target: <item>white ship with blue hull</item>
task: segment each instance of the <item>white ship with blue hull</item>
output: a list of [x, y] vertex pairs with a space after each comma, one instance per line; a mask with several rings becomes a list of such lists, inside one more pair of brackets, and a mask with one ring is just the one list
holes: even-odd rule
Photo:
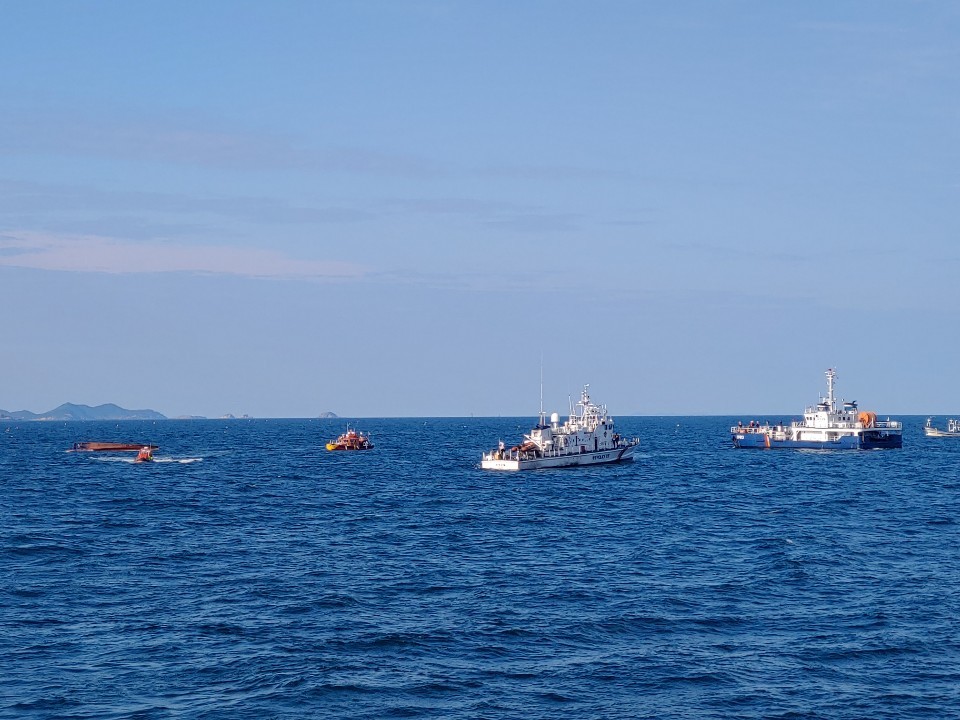
[[834, 395], [835, 371], [829, 368], [826, 372], [828, 391], [827, 398], [821, 397], [817, 405], [807, 408], [802, 420], [792, 422], [788, 425], [751, 422], [747, 424], [740, 423], [730, 429], [734, 446], [740, 448], [781, 449], [881, 449], [902, 447], [902, 423], [890, 420], [878, 420], [874, 412], [860, 411], [855, 401], [847, 402], [842, 401], [839, 409]]
[[580, 400], [572, 411], [568, 420], [560, 425], [558, 413], [552, 413], [549, 425], [541, 406], [538, 424], [515, 446], [507, 448], [502, 441], [498, 448], [482, 455], [481, 465], [482, 469], [518, 471], [522, 470], [604, 464], [631, 461], [634, 453], [639, 444], [639, 438], [625, 439], [615, 432], [613, 419], [609, 416], [605, 405], [596, 405], [591, 401], [588, 391], [589, 386], [584, 386]]

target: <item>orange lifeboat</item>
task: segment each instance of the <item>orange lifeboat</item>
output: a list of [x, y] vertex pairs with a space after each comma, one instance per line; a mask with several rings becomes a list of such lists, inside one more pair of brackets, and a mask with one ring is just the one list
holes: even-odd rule
[[325, 448], [329, 451], [346, 450], [366, 450], [374, 447], [370, 441], [369, 436], [348, 428], [348, 431], [340, 436], [335, 440], [327, 443]]

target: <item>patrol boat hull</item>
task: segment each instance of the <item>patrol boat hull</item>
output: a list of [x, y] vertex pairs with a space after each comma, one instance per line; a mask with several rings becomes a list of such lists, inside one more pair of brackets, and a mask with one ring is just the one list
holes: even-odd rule
[[570, 454], [521, 460], [503, 459], [483, 459], [481, 463], [481, 469], [514, 471], [552, 468], [556, 468], [629, 462], [633, 461], [637, 445], [617, 449], [593, 452]]
[[902, 435], [898, 433], [884, 433], [878, 432], [843, 436], [832, 439], [817, 440], [811, 439], [778, 439], [764, 433], [732, 433], [733, 445], [738, 448], [775, 449], [814, 449], [823, 450], [894, 449], [902, 447]]
[[925, 436], [929, 437], [942, 438], [947, 437], [960, 438], [960, 432], [952, 432], [941, 430], [934, 428], [925, 428], [924, 431]]

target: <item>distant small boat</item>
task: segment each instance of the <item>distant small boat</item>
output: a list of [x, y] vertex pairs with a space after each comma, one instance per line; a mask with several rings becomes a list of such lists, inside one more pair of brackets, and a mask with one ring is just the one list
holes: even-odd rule
[[139, 451], [145, 447], [149, 448], [151, 452], [160, 448], [156, 445], [145, 445], [141, 443], [96, 442], [77, 442], [73, 444], [72, 451], [83, 452], [116, 451]]
[[350, 450], [366, 450], [373, 449], [374, 446], [370, 440], [368, 435], [349, 428], [346, 433], [340, 435], [337, 439], [326, 444], [327, 451]]
[[947, 429], [944, 430], [934, 427], [932, 423], [933, 417], [927, 419], [926, 425], [924, 427], [924, 434], [928, 437], [960, 437], [960, 420], [954, 419], [948, 419], [947, 424]]
[[146, 462], [154, 462], [151, 446], [143, 446], [139, 451], [135, 462], [139, 463]]

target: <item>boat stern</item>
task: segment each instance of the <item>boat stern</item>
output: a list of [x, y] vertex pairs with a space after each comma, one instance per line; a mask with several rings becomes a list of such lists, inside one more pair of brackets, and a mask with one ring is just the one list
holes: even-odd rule
[[500, 459], [484, 456], [481, 462], [481, 469], [490, 470], [516, 471], [520, 469], [520, 461], [512, 459]]
[[618, 462], [630, 462], [634, 460], [634, 456], [639, 448], [639, 438], [635, 438], [622, 450], [617, 459]]
[[902, 433], [898, 432], [874, 431], [865, 431], [860, 438], [860, 449], [893, 449], [902, 448]]
[[768, 434], [757, 432], [748, 432], [743, 428], [734, 428], [731, 432], [731, 440], [735, 448], [771, 448], [770, 439]]

